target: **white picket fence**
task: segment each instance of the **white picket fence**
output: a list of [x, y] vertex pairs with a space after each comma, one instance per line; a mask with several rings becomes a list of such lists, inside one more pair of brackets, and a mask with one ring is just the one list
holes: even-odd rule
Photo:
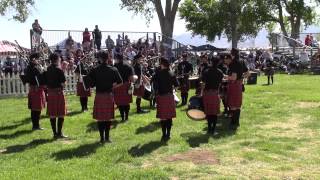
[[[27, 83], [27, 85], [23, 85], [22, 81], [20, 79], [19, 74], [13, 74], [11, 77], [8, 73], [8, 75], [1, 75], [0, 78], [0, 98], [4, 97], [19, 96], [25, 96], [28, 94], [29, 88]], [[67, 73], [66, 74], [66, 86], [64, 90], [66, 94], [74, 94], [76, 90], [76, 78], [75, 73], [71, 72]]]

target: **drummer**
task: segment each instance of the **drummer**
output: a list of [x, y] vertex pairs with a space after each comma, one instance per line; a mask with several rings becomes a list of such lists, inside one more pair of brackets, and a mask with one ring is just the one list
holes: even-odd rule
[[243, 81], [243, 77], [247, 77], [249, 75], [248, 70], [243, 64], [244, 63], [240, 61], [239, 52], [236, 48], [231, 50], [231, 55], [227, 55], [224, 60], [225, 64], [227, 64], [229, 68], [228, 75], [228, 76], [224, 77], [228, 80], [227, 95], [227, 103], [232, 115], [231, 123], [230, 124], [230, 128], [233, 130], [237, 130], [237, 129], [240, 125], [239, 121], [242, 103]]
[[183, 58], [182, 63], [181, 61], [178, 65], [178, 74], [180, 86], [182, 103], [181, 105], [183, 106], [187, 104], [188, 99], [189, 85], [190, 87], [189, 80], [189, 76], [192, 75], [193, 71], [193, 67], [191, 63], [189, 62], [188, 61], [188, 56], [185, 52], [182, 56]]
[[205, 112], [208, 125], [208, 129], [207, 133], [210, 134], [214, 135], [217, 121], [217, 116], [220, 112], [220, 99], [218, 94], [218, 90], [223, 78], [223, 73], [217, 67], [217, 58], [212, 58], [211, 61], [212, 66], [208, 67], [203, 71], [201, 75], [202, 87], [202, 96], [203, 100], [204, 112]]

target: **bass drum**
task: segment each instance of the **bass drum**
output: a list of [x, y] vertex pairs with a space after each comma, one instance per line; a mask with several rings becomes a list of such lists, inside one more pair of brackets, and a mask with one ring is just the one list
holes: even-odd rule
[[203, 110], [203, 104], [202, 97], [196, 96], [194, 96], [190, 98], [187, 112], [186, 113], [189, 118], [193, 120], [198, 121], [205, 120], [206, 116]]

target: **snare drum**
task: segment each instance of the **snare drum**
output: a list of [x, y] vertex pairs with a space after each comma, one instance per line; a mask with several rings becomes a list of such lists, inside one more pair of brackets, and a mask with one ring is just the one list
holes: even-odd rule
[[190, 98], [187, 112], [186, 113], [189, 118], [196, 121], [200, 121], [205, 119], [206, 117], [206, 116], [203, 110], [203, 104], [202, 97], [196, 96], [194, 96]]

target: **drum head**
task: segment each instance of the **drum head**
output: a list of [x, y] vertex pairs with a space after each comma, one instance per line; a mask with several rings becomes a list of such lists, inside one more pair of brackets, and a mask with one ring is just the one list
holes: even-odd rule
[[205, 120], [206, 116], [204, 112], [200, 110], [196, 109], [191, 109], [186, 112], [186, 113], [189, 118], [196, 121], [200, 121]]

